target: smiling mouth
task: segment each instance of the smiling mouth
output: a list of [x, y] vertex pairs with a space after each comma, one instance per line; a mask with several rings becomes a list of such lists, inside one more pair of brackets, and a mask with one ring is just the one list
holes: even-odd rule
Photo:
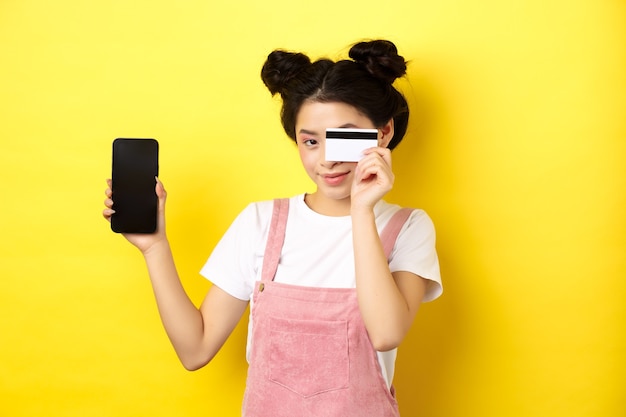
[[350, 172], [343, 172], [339, 173], [334, 173], [321, 175], [322, 179], [323, 177], [324, 182], [330, 185], [336, 185], [340, 183], [346, 178], [349, 173]]
[[323, 177], [328, 178], [334, 178], [342, 176], [347, 175], [347, 172], [342, 172], [342, 173], [324, 174]]

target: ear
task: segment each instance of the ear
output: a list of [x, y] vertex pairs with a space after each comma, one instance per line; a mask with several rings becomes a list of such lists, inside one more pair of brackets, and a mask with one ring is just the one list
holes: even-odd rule
[[386, 148], [392, 139], [394, 135], [394, 121], [392, 117], [383, 127], [379, 128], [378, 146]]

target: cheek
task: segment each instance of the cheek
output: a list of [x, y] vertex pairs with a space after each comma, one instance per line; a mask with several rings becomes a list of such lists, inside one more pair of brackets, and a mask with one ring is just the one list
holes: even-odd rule
[[312, 168], [315, 164], [317, 160], [317, 158], [316, 153], [310, 150], [307, 150], [299, 149], [299, 154], [301, 161], [303, 165], [307, 170]]

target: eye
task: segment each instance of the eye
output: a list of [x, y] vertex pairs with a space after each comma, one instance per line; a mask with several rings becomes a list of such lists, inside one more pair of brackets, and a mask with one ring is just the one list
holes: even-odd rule
[[304, 139], [302, 142], [304, 145], [309, 147], [314, 146], [318, 144], [318, 141], [315, 139]]

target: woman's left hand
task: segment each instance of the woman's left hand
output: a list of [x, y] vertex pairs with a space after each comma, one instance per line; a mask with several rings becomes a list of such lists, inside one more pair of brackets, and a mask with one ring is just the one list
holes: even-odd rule
[[373, 209], [374, 205], [388, 192], [392, 189], [394, 181], [394, 175], [391, 168], [391, 153], [388, 148], [378, 147], [373, 147], [364, 151], [364, 156], [357, 164], [351, 191], [351, 203], [352, 209]]

